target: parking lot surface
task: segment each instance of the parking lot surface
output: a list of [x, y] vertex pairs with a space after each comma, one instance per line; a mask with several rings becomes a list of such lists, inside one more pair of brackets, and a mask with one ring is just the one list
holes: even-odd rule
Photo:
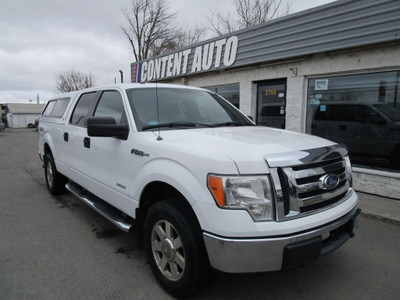
[[[150, 270], [144, 251], [140, 251], [134, 241], [134, 233], [128, 234], [118, 230], [111, 224], [71, 195], [67, 194], [57, 197], [52, 196], [47, 192], [40, 160], [37, 153], [37, 132], [31, 129], [7, 129], [0, 133], [0, 299], [171, 299], [169, 295], [160, 288]], [[288, 271], [258, 274], [234, 275], [215, 273], [209, 288], [194, 299], [310, 299], [314, 298], [335, 299], [396, 299], [400, 294], [400, 225], [372, 219], [361, 216], [355, 237], [334, 253]]]

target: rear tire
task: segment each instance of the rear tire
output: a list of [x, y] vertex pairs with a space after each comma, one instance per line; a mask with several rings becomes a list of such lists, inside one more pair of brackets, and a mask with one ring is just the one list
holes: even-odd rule
[[181, 207], [177, 208], [174, 199], [158, 202], [151, 207], [147, 213], [144, 225], [144, 235], [146, 251], [151, 268], [158, 281], [165, 290], [172, 295], [179, 298], [192, 295], [200, 291], [205, 285], [207, 279], [209, 279], [210, 268], [200, 228], [194, 215]]
[[56, 195], [60, 194], [64, 192], [65, 192], [65, 185], [67, 181], [67, 178], [58, 172], [55, 165], [54, 159], [51, 153], [47, 153], [45, 156], [44, 163], [44, 171], [47, 188], [51, 194]]

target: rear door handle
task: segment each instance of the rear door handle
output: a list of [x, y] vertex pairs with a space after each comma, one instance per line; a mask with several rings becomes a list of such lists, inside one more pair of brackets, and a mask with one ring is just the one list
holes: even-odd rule
[[89, 137], [85, 137], [83, 141], [84, 147], [89, 148], [90, 148], [90, 138]]
[[63, 135], [64, 141], [68, 142], [69, 135], [66, 131]]

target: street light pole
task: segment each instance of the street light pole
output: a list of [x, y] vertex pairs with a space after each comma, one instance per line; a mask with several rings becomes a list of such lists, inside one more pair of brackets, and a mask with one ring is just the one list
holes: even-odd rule
[[121, 70], [119, 70], [121, 77], [121, 83], [123, 83], [123, 71]]

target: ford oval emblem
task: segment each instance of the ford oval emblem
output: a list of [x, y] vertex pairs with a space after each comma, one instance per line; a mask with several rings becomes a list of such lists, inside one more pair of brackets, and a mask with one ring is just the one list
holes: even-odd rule
[[338, 175], [334, 174], [328, 174], [320, 178], [320, 180], [322, 184], [322, 188], [327, 190], [331, 190], [335, 188], [339, 185], [340, 180]]

